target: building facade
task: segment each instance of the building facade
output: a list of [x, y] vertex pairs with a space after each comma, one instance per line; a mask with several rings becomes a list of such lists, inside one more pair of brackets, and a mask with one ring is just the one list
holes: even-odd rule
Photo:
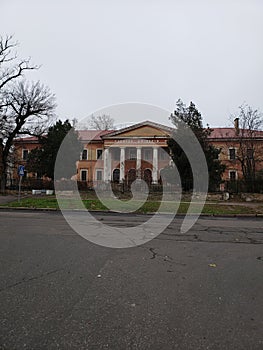
[[[143, 179], [148, 183], [157, 184], [160, 180], [161, 173], [162, 169], [171, 163], [167, 141], [171, 136], [174, 129], [160, 124], [149, 121], [145, 121], [120, 130], [82, 130], [78, 131], [80, 140], [83, 145], [83, 150], [80, 155], [80, 159], [76, 163], [76, 173], [73, 178], [79, 181], [89, 182], [96, 186], [96, 183], [103, 181], [108, 182], [125, 183], [130, 183], [136, 179]], [[240, 152], [240, 138], [239, 131], [235, 127], [231, 128], [214, 128], [209, 137], [209, 142], [220, 150], [219, 159], [226, 165], [226, 169], [223, 175], [223, 180], [237, 180], [242, 178], [242, 169], [240, 161], [238, 160]], [[31, 137], [17, 139], [14, 144], [17, 157], [17, 165], [21, 164], [26, 166], [26, 162], [29, 152], [34, 148], [39, 146], [37, 138]], [[263, 170], [263, 131], [258, 131], [253, 135], [253, 156], [257, 159], [256, 166], [256, 171]], [[244, 134], [246, 139], [248, 156], [252, 151], [249, 147], [249, 135]], [[32, 177], [37, 177], [37, 174], [27, 174]], [[17, 177], [16, 170], [12, 176]]]
[[146, 121], [120, 130], [108, 131], [79, 131], [80, 138], [84, 146], [81, 158], [78, 163], [77, 179], [80, 181], [103, 181], [108, 182], [112, 181], [121, 183], [126, 182], [131, 182], [135, 179], [143, 179], [149, 183], [157, 184], [160, 179], [160, 172], [165, 166], [169, 165], [170, 159], [167, 141], [172, 133], [173, 129], [153, 122]]
[[243, 179], [243, 174], [241, 160], [246, 161], [247, 158], [255, 161], [255, 173], [258, 173], [263, 170], [263, 131], [257, 131], [239, 130], [237, 126], [232, 128], [214, 128], [209, 138], [210, 143], [220, 150], [219, 159], [226, 166], [226, 170], [223, 174], [222, 180], [228, 181], [229, 180], [233, 181]]

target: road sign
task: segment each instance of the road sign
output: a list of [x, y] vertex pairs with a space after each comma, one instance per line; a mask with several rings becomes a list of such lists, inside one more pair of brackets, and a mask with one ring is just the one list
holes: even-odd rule
[[19, 165], [18, 168], [18, 175], [20, 176], [24, 176], [24, 172], [25, 168], [23, 165]]

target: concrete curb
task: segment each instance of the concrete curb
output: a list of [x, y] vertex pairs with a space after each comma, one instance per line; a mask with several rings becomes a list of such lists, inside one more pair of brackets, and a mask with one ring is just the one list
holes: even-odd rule
[[[203, 217], [215, 217], [221, 218], [219, 217], [225, 218], [229, 217], [230, 218], [236, 217], [237, 218], [255, 218], [255, 217], [259, 218], [263, 218], [263, 214], [223, 214], [203, 213], [199, 214], [192, 213], [187, 215], [195, 216], [197, 215]], [[62, 211], [58, 208], [40, 208], [30, 207], [32, 208], [26, 207], [16, 207], [0, 206], [0, 210], [12, 211], [21, 210], [19, 211], [50, 212], [60, 212]], [[89, 210], [89, 212], [94, 213], [101, 213], [101, 214], [105, 213], [118, 214], [117, 212], [113, 212], [109, 210], [108, 211], [96, 210]], [[127, 215], [131, 214], [134, 215], [134, 214], [139, 215], [147, 215], [151, 216], [156, 212], [149, 212], [147, 213], [124, 213]], [[79, 209], [63, 209], [63, 211], [81, 212], [85, 212], [85, 210]], [[178, 213], [174, 216], [178, 216], [182, 217], [186, 215], [187, 214], [182, 213]], [[173, 215], [173, 214], [166, 212], [161, 214], [165, 215]]]

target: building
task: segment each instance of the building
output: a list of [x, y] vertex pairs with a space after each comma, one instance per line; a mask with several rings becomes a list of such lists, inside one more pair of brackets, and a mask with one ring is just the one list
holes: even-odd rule
[[232, 128], [214, 128], [208, 140], [218, 149], [220, 149], [219, 160], [226, 165], [226, 169], [223, 175], [222, 179], [226, 181], [229, 180], [239, 180], [243, 178], [243, 173], [240, 159], [246, 160], [246, 158], [255, 160], [255, 174], [263, 170], [263, 131], [259, 131], [239, 130], [238, 125]]
[[[121, 183], [125, 182], [130, 184], [135, 178], [143, 179], [149, 183], [156, 184], [159, 182], [162, 169], [170, 164], [171, 160], [167, 143], [174, 129], [160, 124], [149, 121], [145, 121], [119, 130], [79, 130], [80, 139], [83, 145], [83, 150], [77, 163], [77, 171], [75, 177], [78, 181], [89, 182], [94, 186], [98, 182], [103, 181], [107, 182], [111, 181]], [[240, 150], [240, 131], [237, 126], [232, 128], [214, 128], [209, 137], [209, 141], [220, 150], [219, 159], [226, 165], [226, 169], [223, 175], [223, 180], [236, 180], [242, 178], [242, 169], [238, 157]], [[33, 148], [38, 147], [38, 142], [37, 138], [31, 137], [16, 139], [14, 144], [18, 158], [18, 164], [26, 165], [27, 155]], [[249, 141], [251, 137], [247, 131], [242, 133], [246, 142], [248, 155], [254, 151], [253, 155], [260, 159], [259, 155], [263, 154], [263, 131], [258, 131], [253, 134], [253, 151], [249, 146]], [[256, 171], [263, 170], [263, 162], [259, 160], [256, 165]], [[36, 178], [38, 174], [27, 174]], [[16, 172], [13, 177], [17, 177]]]
[[163, 168], [168, 165], [170, 161], [169, 150], [167, 146], [167, 141], [174, 129], [152, 122], [146, 121], [120, 130], [108, 131], [79, 131], [80, 138], [84, 145], [81, 159], [78, 163], [78, 170], [77, 179], [81, 181], [98, 181], [131, 182], [136, 178], [140, 178], [150, 183], [157, 184], [160, 178], [160, 173]]
[[[24, 165], [25, 167], [25, 179], [27, 176], [36, 178], [39, 176], [35, 173], [32, 173], [28, 174], [26, 167], [29, 153], [34, 149], [39, 147], [39, 141], [37, 137], [31, 137], [33, 136], [29, 137], [23, 137], [15, 139], [14, 144], [14, 158], [12, 168], [13, 166], [12, 174], [13, 172], [13, 177], [14, 179], [18, 177], [17, 172], [18, 165]], [[13, 179], [9, 179], [7, 180], [11, 180]]]

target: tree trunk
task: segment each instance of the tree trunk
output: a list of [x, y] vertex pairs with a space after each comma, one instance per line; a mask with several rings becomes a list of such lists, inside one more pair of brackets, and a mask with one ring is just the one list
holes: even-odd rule
[[0, 179], [0, 193], [4, 194], [5, 193], [6, 183], [6, 176], [5, 172], [1, 172]]
[[7, 177], [6, 172], [7, 168], [5, 163], [3, 159], [0, 159], [0, 193], [4, 194], [5, 193], [6, 183], [6, 179]]

